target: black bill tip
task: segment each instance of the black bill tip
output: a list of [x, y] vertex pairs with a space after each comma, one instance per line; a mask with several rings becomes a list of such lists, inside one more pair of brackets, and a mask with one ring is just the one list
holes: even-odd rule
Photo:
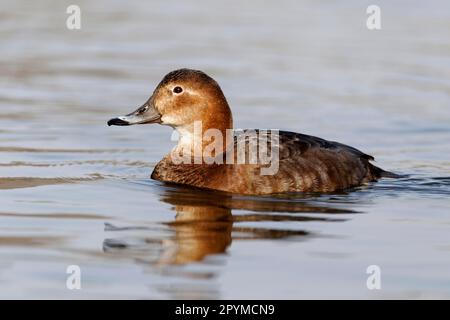
[[108, 126], [114, 125], [119, 126], [125, 126], [130, 125], [130, 123], [126, 121], [119, 118], [112, 118], [114, 119], [110, 119], [107, 123]]

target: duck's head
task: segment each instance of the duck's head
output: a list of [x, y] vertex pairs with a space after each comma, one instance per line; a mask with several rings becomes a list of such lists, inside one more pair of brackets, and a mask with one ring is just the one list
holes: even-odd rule
[[157, 123], [170, 126], [182, 132], [190, 132], [195, 121], [202, 121], [203, 130], [214, 128], [221, 130], [232, 129], [232, 117], [230, 109], [223, 93], [216, 81], [201, 71], [188, 69], [180, 69], [168, 73], [159, 84], [145, 104], [133, 112], [124, 116], [114, 118], [108, 121], [108, 125], [114, 125], [123, 126], [137, 124]]

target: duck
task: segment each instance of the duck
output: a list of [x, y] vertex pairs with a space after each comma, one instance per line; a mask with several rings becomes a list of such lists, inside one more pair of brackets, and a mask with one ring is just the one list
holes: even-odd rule
[[232, 194], [251, 195], [260, 195], [294, 193], [328, 193], [339, 192], [358, 187], [383, 178], [398, 178], [396, 174], [382, 169], [372, 164], [374, 157], [345, 144], [295, 132], [272, 130], [253, 129], [237, 130], [233, 128], [233, 119], [231, 109], [221, 88], [217, 82], [203, 71], [184, 68], [167, 73], [155, 88], [152, 94], [145, 103], [134, 111], [123, 116], [115, 117], [107, 121], [108, 126], [126, 126], [138, 124], [157, 124], [171, 126], [179, 135], [177, 144], [154, 168], [150, 178], [165, 183], [218, 191]]

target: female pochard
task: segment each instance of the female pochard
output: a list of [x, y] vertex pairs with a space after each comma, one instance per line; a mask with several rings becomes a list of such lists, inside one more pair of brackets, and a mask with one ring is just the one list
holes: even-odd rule
[[144, 105], [128, 115], [109, 120], [107, 125], [124, 125], [155, 123], [171, 126], [180, 133], [177, 146], [156, 165], [150, 178], [160, 181], [241, 194], [267, 194], [291, 192], [332, 192], [355, 187], [382, 177], [395, 177], [396, 175], [378, 168], [370, 163], [373, 157], [347, 145], [297, 133], [282, 131], [248, 130], [233, 132], [232, 114], [224, 94], [216, 81], [201, 71], [188, 69], [181, 69], [168, 73], [155, 89], [152, 95]]

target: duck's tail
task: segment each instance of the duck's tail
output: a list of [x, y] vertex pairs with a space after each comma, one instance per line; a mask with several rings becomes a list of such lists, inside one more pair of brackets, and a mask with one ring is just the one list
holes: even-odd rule
[[384, 178], [390, 178], [397, 179], [406, 177], [406, 175], [400, 175], [392, 172], [386, 171], [380, 168], [369, 163], [369, 168], [371, 176], [375, 179]]

